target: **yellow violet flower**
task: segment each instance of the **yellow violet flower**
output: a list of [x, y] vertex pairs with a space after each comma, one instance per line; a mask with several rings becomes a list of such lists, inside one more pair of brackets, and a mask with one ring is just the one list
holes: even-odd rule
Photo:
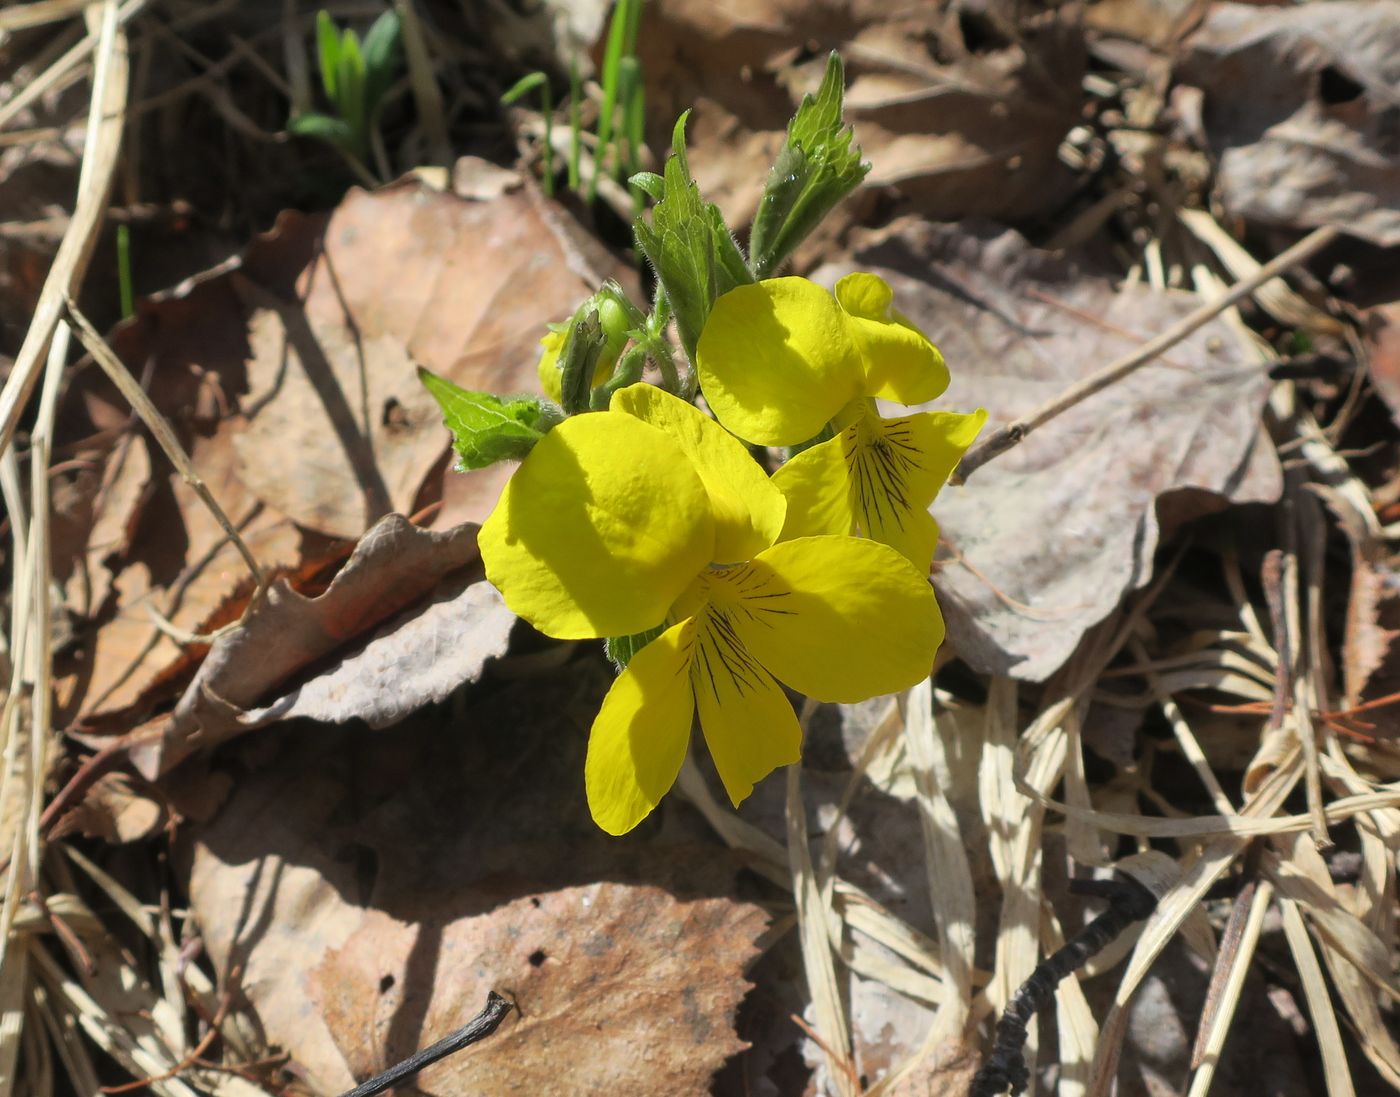
[[584, 776], [593, 819], [611, 834], [625, 833], [648, 815], [676, 780], [696, 713], [719, 775], [736, 807], [762, 777], [800, 757], [801, 730], [782, 684], [822, 701], [855, 701], [905, 688], [928, 674], [944, 628], [928, 581], [891, 549], [873, 541], [837, 536], [813, 536], [778, 542], [787, 515], [784, 497], [736, 439], [694, 407], [652, 386], [637, 383], [614, 394], [609, 411], [573, 416], [544, 436], [517, 470], [478, 537], [486, 572], [512, 609], [545, 634], [566, 638], [632, 635], [664, 624], [666, 630], [634, 656], [607, 694], [591, 730]]
[[918, 569], [926, 572], [937, 546], [938, 528], [927, 508], [985, 422], [986, 414], [924, 413], [884, 420], [874, 408], [874, 397], [911, 405], [934, 399], [948, 387], [948, 370], [938, 349], [894, 306], [892, 288], [876, 275], [856, 272], [839, 280], [834, 295], [804, 278], [778, 278], [736, 288], [719, 299], [700, 338], [697, 355], [702, 390], [718, 420], [741, 437], [766, 445], [794, 445], [811, 439], [830, 423], [836, 436], [796, 454], [773, 477], [789, 501], [783, 539], [820, 534], [859, 534], [893, 546]]

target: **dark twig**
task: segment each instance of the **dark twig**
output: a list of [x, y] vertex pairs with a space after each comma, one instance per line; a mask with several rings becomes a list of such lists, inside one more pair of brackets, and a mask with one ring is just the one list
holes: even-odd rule
[[1053, 1000], [1057, 984], [1084, 964], [1134, 923], [1147, 917], [1156, 906], [1157, 899], [1142, 883], [1121, 874], [1117, 880], [1075, 880], [1069, 885], [1073, 892], [1104, 898], [1110, 906], [1046, 960], [1041, 963], [1013, 997], [997, 1025], [992, 1052], [971, 1083], [967, 1097], [998, 1097], [1008, 1089], [1013, 1096], [1026, 1090], [1031, 1075], [1023, 1054], [1030, 1019]]
[[493, 1034], [512, 1007], [511, 1003], [491, 990], [482, 1011], [463, 1027], [434, 1044], [344, 1093], [340, 1097], [370, 1097], [384, 1091], [442, 1059]]

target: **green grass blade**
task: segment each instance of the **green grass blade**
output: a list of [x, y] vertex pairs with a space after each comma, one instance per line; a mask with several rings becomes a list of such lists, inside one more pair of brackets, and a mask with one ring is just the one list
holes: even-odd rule
[[621, 64], [629, 25], [633, 18], [632, 9], [640, 0], [618, 0], [610, 23], [604, 58], [602, 77], [604, 102], [599, 115], [594, 169], [587, 196], [590, 203], [596, 200], [598, 184], [613, 140], [614, 119], [619, 99], [618, 95], [621, 77]]
[[122, 319], [130, 319], [134, 314], [134, 303], [133, 284], [130, 253], [130, 234], [128, 224], [119, 224], [116, 231], [116, 251], [120, 306]]
[[328, 101], [333, 104], [337, 103], [338, 79], [340, 60], [340, 40], [333, 21], [325, 9], [318, 11], [316, 28], [317, 32], [318, 56], [323, 89]]

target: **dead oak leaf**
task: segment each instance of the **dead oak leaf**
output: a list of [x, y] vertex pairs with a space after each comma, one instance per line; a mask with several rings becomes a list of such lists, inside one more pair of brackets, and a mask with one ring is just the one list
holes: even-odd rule
[[[1210, 323], [1161, 358], [1046, 424], [1019, 446], [980, 469], [964, 487], [944, 489], [934, 506], [946, 544], [934, 576], [951, 638], [960, 656], [980, 671], [1040, 682], [1064, 663], [1088, 628], [1107, 617], [1124, 595], [1149, 581], [1162, 526], [1235, 502], [1272, 501], [1282, 488], [1278, 463], [1258, 420], [1271, 382], [1258, 364], [1244, 357], [1227, 325]], [[899, 306], [940, 346], [952, 370], [952, 384], [937, 409], [989, 409], [989, 431], [1031, 410], [1198, 307], [1192, 295], [1123, 285], [1029, 246], [1017, 233], [987, 224], [940, 226], [906, 220], [870, 237], [853, 259], [891, 281]], [[829, 282], [851, 268], [845, 264], [817, 273]]]
[[[218, 637], [167, 722], [131, 743], [127, 754], [139, 772], [153, 780], [193, 753], [277, 720], [297, 715], [341, 721], [360, 716], [378, 727], [392, 723], [478, 675], [488, 659], [504, 653], [514, 619], [475, 573], [460, 575], [476, 561], [476, 526], [464, 526], [440, 532], [417, 529], [399, 515], [389, 515], [364, 536], [323, 594], [303, 596], [283, 580], [275, 581], [236, 627]], [[307, 682], [296, 681], [305, 668], [338, 656], [340, 661]], [[367, 635], [401, 613], [380, 635]]]
[[1230, 215], [1295, 230], [1332, 224], [1382, 247], [1400, 243], [1400, 146], [1394, 137], [1400, 125], [1400, 105], [1394, 90], [1400, 83], [1400, 13], [1394, 5], [1341, 0], [1335, 3], [1278, 8], [1239, 3], [1213, 3], [1200, 29], [1188, 40], [1176, 72], [1178, 79], [1205, 91], [1203, 118], [1210, 145], [1219, 154], [1218, 183], [1222, 203]]
[[[338, 537], [354, 537], [388, 511], [412, 512], [430, 475], [440, 475], [449, 441], [435, 403], [416, 379], [417, 364], [467, 388], [506, 394], [539, 391], [535, 368], [546, 323], [563, 319], [608, 276], [635, 281], [532, 190], [505, 191], [489, 201], [469, 201], [413, 183], [374, 192], [352, 191], [330, 216], [289, 292], [259, 280], [251, 266], [230, 276], [248, 320], [248, 390], [242, 404], [246, 420], [236, 440], [238, 474], [256, 495], [302, 526]], [[485, 518], [499, 490], [499, 478], [466, 476], [479, 493], [475, 506], [459, 509], [458, 520]]]

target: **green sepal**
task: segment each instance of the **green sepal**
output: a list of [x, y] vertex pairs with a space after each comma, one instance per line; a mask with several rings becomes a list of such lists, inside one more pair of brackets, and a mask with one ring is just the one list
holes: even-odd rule
[[628, 636], [606, 638], [605, 643], [605, 654], [612, 661], [619, 672], [625, 669], [632, 658], [648, 644], [662, 633], [665, 628], [664, 624], [644, 632]]
[[608, 334], [604, 332], [597, 304], [590, 298], [575, 315], [558, 358], [561, 375], [561, 401], [566, 414], [572, 414], [589, 410], [591, 405], [592, 381], [599, 362], [608, 345]]
[[844, 70], [838, 53], [830, 54], [825, 75], [815, 96], [805, 95], [788, 126], [786, 140], [773, 165], [752, 226], [750, 245], [753, 271], [758, 278], [768, 278], [837, 203], [857, 187], [871, 167], [862, 161], [859, 147], [851, 148], [853, 133], [849, 127], [842, 129]]
[[522, 460], [545, 434], [563, 419], [558, 408], [541, 398], [526, 396], [503, 399], [493, 394], [466, 390], [420, 366], [418, 372], [420, 381], [437, 402], [444, 415], [444, 423], [453, 436], [457, 460], [456, 469], [463, 472], [488, 466], [502, 460]]

